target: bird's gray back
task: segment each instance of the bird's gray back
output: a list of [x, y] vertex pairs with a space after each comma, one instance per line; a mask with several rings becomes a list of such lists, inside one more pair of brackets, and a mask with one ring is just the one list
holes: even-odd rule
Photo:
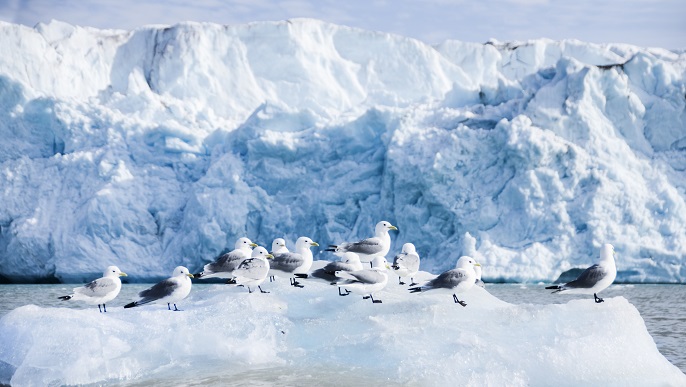
[[442, 273], [437, 277], [429, 282], [429, 287], [440, 288], [453, 288], [466, 279], [466, 274], [463, 270], [453, 269]]
[[357, 242], [353, 242], [349, 243], [343, 245], [347, 251], [354, 252], [359, 254], [372, 255], [376, 254], [382, 251], [383, 247], [380, 240], [377, 238], [369, 238]]
[[139, 296], [142, 298], [141, 302], [148, 302], [156, 300], [168, 296], [173, 293], [175, 289], [179, 288], [179, 283], [170, 278], [160, 282], [156, 284], [150, 288], [139, 292]]
[[220, 272], [231, 272], [245, 259], [244, 255], [234, 251], [224, 254], [216, 261], [211, 263], [206, 266], [206, 270], [208, 270], [215, 273]]
[[304, 258], [301, 254], [288, 252], [290, 253], [284, 253], [276, 254], [270, 263], [271, 269], [276, 270], [287, 272], [291, 272], [302, 266], [304, 262]]
[[578, 278], [564, 285], [564, 287], [569, 288], [591, 288], [607, 274], [606, 270], [599, 265], [595, 264], [585, 270], [580, 274]]
[[92, 297], [102, 297], [116, 288], [116, 283], [117, 279], [109, 277], [103, 277], [92, 281], [75, 291], [81, 294]]

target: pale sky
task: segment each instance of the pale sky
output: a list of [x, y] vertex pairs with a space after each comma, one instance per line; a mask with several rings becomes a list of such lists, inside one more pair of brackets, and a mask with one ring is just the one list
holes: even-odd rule
[[0, 0], [0, 20], [32, 26], [55, 19], [77, 25], [101, 28], [131, 29], [150, 24], [170, 25], [184, 21], [212, 22], [222, 24], [242, 24], [255, 21], [272, 21], [304, 17], [370, 30], [394, 33], [418, 39], [430, 44], [439, 43], [448, 39], [483, 43], [492, 38], [504, 42], [546, 38], [555, 40], [572, 39], [596, 43], [626, 43], [646, 47], [659, 47], [671, 49], [686, 49], [686, 0], [420, 0], [297, 0], [279, 1], [257, 0], [12, 0]]

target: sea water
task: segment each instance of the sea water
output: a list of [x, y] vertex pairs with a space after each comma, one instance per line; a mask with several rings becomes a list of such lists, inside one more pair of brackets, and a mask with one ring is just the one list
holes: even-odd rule
[[[683, 306], [683, 302], [686, 298], [686, 285], [613, 285], [602, 293], [602, 297], [622, 296], [635, 306], [641, 315], [660, 352], [673, 364], [686, 373], [686, 325], [686, 310]], [[273, 367], [266, 370], [248, 370], [244, 372], [230, 375], [196, 375], [185, 381], [198, 385], [224, 385], [228, 383], [235, 385], [309, 385], [337, 385], [346, 377], [340, 370], [318, 369], [297, 370], [292, 367]], [[67, 284], [56, 285], [0, 285], [0, 318], [13, 309], [25, 305], [32, 304], [42, 307], [63, 307], [79, 309], [96, 307], [77, 302], [66, 302], [59, 300], [58, 296], [68, 294], [75, 285]], [[504, 301], [514, 304], [558, 304], [581, 298], [591, 298], [593, 296], [554, 294], [544, 288], [544, 284], [487, 284], [486, 288], [490, 293]], [[147, 288], [150, 284], [125, 284], [118, 298], [110, 304], [109, 308], [121, 308], [124, 302], [136, 299], [136, 294], [141, 290]], [[166, 374], [155, 377], [129, 382], [125, 385], [143, 385], [172, 383], [173, 379], [167, 380]], [[360, 369], [355, 372], [355, 381], [367, 380], [371, 383], [379, 382], [374, 375], [365, 375]], [[192, 291], [199, 292], [211, 285], [196, 283]], [[393, 381], [383, 380], [385, 384], [393, 385]]]

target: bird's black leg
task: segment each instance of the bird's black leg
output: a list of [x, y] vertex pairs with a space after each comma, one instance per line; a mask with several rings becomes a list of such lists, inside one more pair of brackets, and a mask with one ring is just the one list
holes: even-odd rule
[[271, 283], [272, 282], [275, 280], [275, 275], [274, 277], [273, 275], [269, 277]]
[[411, 277], [411, 281], [412, 281], [410, 285], [408, 286], [414, 286], [419, 284], [417, 283], [415, 283], [413, 277]]
[[249, 293], [252, 293], [252, 291], [250, 287], [248, 286]]
[[103, 305], [103, 310], [106, 314], [107, 310], [106, 312], [106, 306], [103, 302], [102, 307]]
[[168, 303], [168, 310], [171, 310], [170, 305], [170, 303]]
[[102, 313], [102, 310], [101, 309], [100, 304], [98, 304], [99, 312]]
[[604, 299], [600, 298], [595, 294], [597, 293], [594, 293], [594, 298], [596, 303], [600, 303], [604, 302]]
[[399, 285], [403, 285], [406, 283], [402, 282], [402, 281], [401, 277], [397, 277], [399, 278]]
[[258, 285], [258, 287], [261, 293], [270, 293], [269, 291], [265, 291], [260, 288], [262, 287]]
[[295, 278], [291, 278], [291, 285], [295, 287], [303, 288], [304, 286], [299, 283]]
[[460, 301], [457, 297], [456, 294], [453, 295], [455, 303], [459, 304], [464, 307], [467, 305], [464, 301]]
[[375, 303], [382, 303], [382, 300], [374, 300], [373, 295], [370, 294], [369, 298], [371, 298], [372, 302]]
[[176, 304], [174, 304], [174, 311], [180, 311], [179, 308], [178, 310]]
[[349, 295], [350, 292], [346, 290], [346, 293], [341, 293], [341, 289], [339, 286], [338, 290], [339, 296], [345, 296]]

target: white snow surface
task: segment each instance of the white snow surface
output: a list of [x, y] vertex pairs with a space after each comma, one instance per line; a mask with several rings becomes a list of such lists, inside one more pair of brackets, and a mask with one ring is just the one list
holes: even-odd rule
[[[686, 282], [686, 54], [625, 45], [543, 40], [482, 44], [447, 41], [435, 47], [402, 36], [356, 29], [308, 19], [235, 25], [184, 23], [172, 26], [145, 26], [133, 31], [89, 29], [56, 21], [33, 28], [0, 22], [0, 280], [27, 281], [46, 279], [81, 282], [98, 274], [103, 266], [116, 264], [136, 281], [162, 277], [179, 264], [195, 271], [229, 249], [238, 237], [246, 236], [266, 247], [277, 236], [292, 244], [299, 235], [309, 235], [323, 246], [366, 237], [381, 218], [399, 226], [389, 255], [394, 256], [405, 242], [415, 243], [424, 269], [435, 273], [451, 267], [460, 255], [469, 254], [482, 264], [485, 280], [531, 281], [552, 280], [568, 269], [587, 266], [597, 258], [600, 244], [612, 243], [617, 249], [618, 281]], [[335, 259], [332, 255], [315, 253], [315, 259]]]
[[[323, 281], [304, 280], [305, 288], [296, 290], [285, 277], [264, 285], [271, 293], [248, 293], [245, 289], [226, 285], [196, 286], [180, 306], [181, 312], [168, 311], [165, 305], [126, 309], [112, 305], [106, 314], [93, 309], [42, 308], [34, 305], [19, 306], [0, 320], [0, 382], [14, 385], [62, 385], [115, 383], [228, 385], [272, 380], [268, 375], [277, 375], [276, 382], [290, 376], [282, 385], [368, 385], [556, 386], [686, 386], [686, 376], [660, 354], [638, 311], [623, 297], [610, 297], [598, 305], [590, 297], [561, 304], [539, 305], [528, 304], [514, 305], [499, 300], [478, 286], [460, 295], [468, 307], [456, 305], [449, 294], [408, 294], [407, 287], [391, 283], [374, 297], [384, 302], [376, 305], [358, 295], [338, 296], [336, 288]], [[432, 277], [426, 272], [419, 272], [421, 281]]]

